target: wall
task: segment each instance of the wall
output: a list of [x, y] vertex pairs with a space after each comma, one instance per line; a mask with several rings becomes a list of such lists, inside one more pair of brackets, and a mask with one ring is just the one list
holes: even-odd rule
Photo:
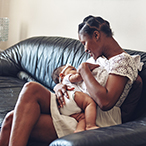
[[127, 48], [137, 50], [146, 51], [146, 17], [145, 13], [146, 1], [144, 0], [0, 0], [1, 17], [8, 16], [10, 20], [9, 33], [9, 40], [6, 42], [1, 42], [1, 49], [5, 49], [10, 46], [26, 38], [34, 36], [60, 36], [73, 38], [78, 39], [77, 30], [77, 26], [82, 20], [86, 16], [90, 14], [97, 16], [101, 16], [109, 21], [110, 21], [114, 34], [115, 38], [123, 48]]

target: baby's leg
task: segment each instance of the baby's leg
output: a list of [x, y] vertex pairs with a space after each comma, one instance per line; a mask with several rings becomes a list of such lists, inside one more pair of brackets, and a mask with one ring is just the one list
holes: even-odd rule
[[100, 128], [96, 126], [96, 104], [91, 97], [86, 94], [82, 92], [77, 92], [79, 91], [75, 92], [75, 101], [80, 108], [84, 110], [85, 114], [85, 120], [86, 126], [86, 130], [98, 128]]
[[76, 119], [78, 123], [75, 131], [73, 132], [75, 133], [79, 132], [84, 131], [86, 130], [85, 119], [85, 114], [83, 113], [76, 113], [78, 114], [74, 114], [70, 116]]

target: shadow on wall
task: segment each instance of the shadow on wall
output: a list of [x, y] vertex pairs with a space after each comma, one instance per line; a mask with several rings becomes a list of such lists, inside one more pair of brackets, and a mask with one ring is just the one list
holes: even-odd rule
[[[20, 41], [26, 39], [27, 37], [28, 31], [28, 27], [26, 23], [21, 23], [19, 33], [19, 39]], [[8, 41], [4, 42], [0, 42], [0, 51], [7, 49], [8, 45], [9, 38]]]
[[20, 30], [19, 33], [20, 31], [19, 36], [19, 40], [23, 40], [27, 38], [28, 31], [28, 27], [27, 24], [22, 22], [20, 26]]

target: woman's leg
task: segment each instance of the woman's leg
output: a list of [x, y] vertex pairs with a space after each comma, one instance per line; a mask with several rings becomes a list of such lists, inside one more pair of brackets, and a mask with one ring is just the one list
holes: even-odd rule
[[11, 129], [12, 122], [13, 116], [13, 111], [10, 112], [6, 115], [4, 119], [1, 127], [0, 138], [0, 146], [8, 146], [9, 140]]
[[37, 123], [34, 127], [31, 133], [30, 138], [37, 141], [48, 143], [48, 144], [54, 140], [58, 138], [55, 130], [51, 116], [46, 114], [41, 114], [41, 115], [38, 122]]
[[[35, 82], [28, 82], [23, 88], [20, 94], [16, 105], [14, 110], [13, 119], [10, 137], [9, 146], [24, 146], [26, 145], [29, 138], [30, 134], [32, 134], [32, 137], [37, 138], [37, 136], [41, 139], [39, 140], [43, 140], [45, 139], [48, 143], [57, 138], [57, 136], [52, 122], [52, 118], [50, 116], [50, 97], [51, 95], [49, 91], [41, 85]], [[47, 129], [44, 133], [42, 130], [42, 129]], [[35, 129], [40, 129], [36, 132], [35, 133]], [[41, 133], [39, 137], [37, 133]], [[50, 134], [48, 135], [44, 137], [45, 134]]]
[[[37, 123], [34, 127], [30, 135], [30, 139], [37, 141], [43, 142], [47, 144], [49, 144], [49, 143], [57, 138], [56, 132], [54, 128], [51, 116], [47, 114], [41, 114], [41, 115]], [[13, 117], [13, 111], [9, 113], [8, 113], [5, 118], [2, 125], [0, 135], [0, 146], [8, 146], [9, 142], [9, 138], [11, 130], [12, 121]]]

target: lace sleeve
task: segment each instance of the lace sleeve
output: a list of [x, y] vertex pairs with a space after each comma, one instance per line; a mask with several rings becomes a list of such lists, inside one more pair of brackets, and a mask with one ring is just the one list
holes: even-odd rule
[[[140, 58], [138, 62], [137, 56], [133, 56], [133, 57], [126, 53], [123, 53], [110, 59], [110, 64], [109, 73], [111, 73], [119, 75], [128, 77], [130, 80], [132, 84], [135, 79], [136, 81], [136, 78], [138, 74], [138, 70], [140, 67], [139, 68], [141, 61], [140, 63]], [[140, 57], [139, 54], [138, 56]]]

